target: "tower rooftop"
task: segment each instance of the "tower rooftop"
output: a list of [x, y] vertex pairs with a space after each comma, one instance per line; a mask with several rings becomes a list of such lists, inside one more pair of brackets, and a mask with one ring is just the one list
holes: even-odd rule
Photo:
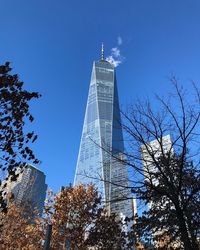
[[105, 59], [104, 50], [104, 43], [102, 43], [101, 50], [101, 58], [98, 62], [107, 64], [108, 65], [114, 66], [111, 64], [113, 63], [111, 63]]

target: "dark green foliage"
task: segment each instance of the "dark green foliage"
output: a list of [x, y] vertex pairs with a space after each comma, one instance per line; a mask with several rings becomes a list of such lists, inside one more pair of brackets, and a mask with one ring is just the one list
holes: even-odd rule
[[106, 215], [105, 210], [104, 212], [102, 208], [98, 210], [97, 218], [95, 221], [94, 225], [90, 228], [88, 237], [87, 241], [88, 245], [93, 246], [100, 250], [104, 250], [117, 249], [115, 250], [130, 249], [127, 245], [127, 237], [126, 233], [122, 229], [124, 226], [122, 222], [117, 220], [116, 216], [114, 214], [109, 216]]
[[[154, 235], [154, 240], [158, 242], [163, 239], [167, 239], [167, 244], [161, 249], [165, 249], [167, 245], [174, 243], [177, 247], [173, 249], [182, 249], [183, 245], [179, 243], [184, 241], [183, 234], [187, 232], [194, 248], [192, 249], [198, 249], [196, 245], [196, 240], [200, 233], [200, 180], [199, 171], [195, 170], [192, 163], [185, 162], [183, 167], [181, 164], [181, 157], [173, 155], [166, 155], [158, 159], [158, 163], [162, 170], [162, 173], [159, 173], [157, 177], [158, 182], [155, 186], [153, 183], [146, 182], [146, 189], [141, 193], [144, 200], [148, 203], [152, 202], [148, 211], [143, 212], [142, 217], [137, 217], [136, 222], [133, 227], [135, 232], [137, 232], [137, 237], [141, 239], [150, 239]], [[180, 187], [180, 168], [183, 168], [182, 173], [182, 183]]]
[[[11, 69], [7, 61], [4, 65], [0, 66], [0, 167], [1, 171], [8, 172], [9, 175], [12, 175], [12, 181], [15, 181], [17, 177], [14, 170], [18, 167], [23, 169], [28, 161], [37, 164], [40, 162], [35, 156], [33, 152], [29, 147], [29, 144], [35, 141], [37, 137], [33, 132], [24, 133], [24, 126], [28, 121], [32, 122], [34, 119], [30, 112], [29, 107], [29, 103], [32, 99], [39, 98], [40, 95], [36, 92], [30, 92], [26, 91], [23, 87], [24, 83], [20, 81], [18, 75], [14, 74], [15, 75], [10, 74]], [[3, 203], [2, 196], [0, 196], [0, 203]]]

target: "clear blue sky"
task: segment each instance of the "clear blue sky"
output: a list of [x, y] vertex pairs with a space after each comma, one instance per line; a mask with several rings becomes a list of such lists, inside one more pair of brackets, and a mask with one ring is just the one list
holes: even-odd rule
[[[151, 97], [156, 92], [164, 96], [171, 89], [167, 78], [172, 74], [177, 75], [184, 86], [189, 85], [191, 79], [200, 85], [200, 0], [103, 0], [99, 1], [89, 0], [0, 0], [0, 63], [11, 61], [15, 72], [19, 73], [20, 77], [25, 83], [26, 88], [33, 91], [39, 91], [42, 95], [41, 99], [31, 104], [32, 112], [36, 120], [30, 127], [38, 133], [39, 137], [33, 148], [42, 163], [39, 168], [46, 173], [48, 185], [55, 190], [73, 180], [84, 116], [92, 65], [92, 61], [99, 58], [101, 42], [105, 43], [105, 54], [109, 56], [111, 48], [117, 47], [120, 51], [123, 62], [117, 68], [117, 74], [120, 102], [124, 106], [138, 98], [142, 98], [147, 95]], [[119, 45], [119, 37], [123, 43]]]

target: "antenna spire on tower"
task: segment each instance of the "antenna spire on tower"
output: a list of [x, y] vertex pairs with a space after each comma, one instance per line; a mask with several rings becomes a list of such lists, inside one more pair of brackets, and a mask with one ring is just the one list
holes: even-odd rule
[[104, 44], [102, 43], [101, 56], [101, 60], [104, 61]]

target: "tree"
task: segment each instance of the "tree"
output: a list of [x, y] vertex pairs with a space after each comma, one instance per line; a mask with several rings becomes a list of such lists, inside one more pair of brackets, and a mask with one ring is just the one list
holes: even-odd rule
[[[45, 207], [46, 215], [47, 215], [44, 219], [43, 224], [45, 228], [48, 223], [52, 224], [52, 232], [51, 249], [65, 249], [66, 242], [70, 242], [70, 249], [87, 249], [90, 247], [95, 247], [95, 249], [122, 249], [126, 242], [124, 233], [122, 231], [121, 223], [116, 221], [114, 215], [110, 217], [107, 216], [104, 210], [101, 206], [101, 199], [96, 189], [91, 185], [86, 186], [82, 185], [74, 187], [66, 187], [57, 195], [52, 198], [48, 199], [49, 204]], [[115, 246], [117, 248], [112, 248], [111, 246]]]
[[[23, 170], [27, 162], [31, 161], [35, 164], [39, 163], [33, 152], [29, 147], [29, 144], [33, 142], [37, 139], [37, 135], [33, 132], [25, 132], [24, 127], [28, 120], [32, 122], [34, 119], [30, 112], [29, 103], [32, 99], [38, 98], [40, 95], [36, 92], [29, 92], [23, 88], [24, 83], [20, 81], [17, 74], [10, 74], [11, 69], [8, 62], [6, 62], [5, 65], [0, 66], [0, 167], [1, 171], [12, 176], [11, 181], [15, 181], [18, 177], [14, 170], [19, 167]], [[3, 210], [6, 210], [6, 205], [3, 199], [2, 190], [0, 193], [0, 205]]]
[[53, 199], [49, 199], [50, 204], [46, 206], [46, 210], [47, 218], [46, 222], [52, 224], [52, 234], [51, 249], [64, 249], [66, 241], [70, 241], [72, 250], [76, 248], [81, 249], [85, 249], [85, 236], [93, 220], [96, 216], [97, 210], [97, 206], [100, 201], [96, 190], [91, 186], [86, 187], [82, 186], [83, 185], [74, 188], [70, 187], [65, 188], [58, 194], [53, 197]]
[[[189, 92], [180, 87], [176, 79], [172, 77], [171, 81], [174, 88], [173, 93], [166, 98], [156, 96], [155, 102], [157, 99], [159, 110], [152, 107], [149, 100], [143, 102], [139, 101], [135, 104], [131, 106], [127, 112], [122, 112], [123, 120], [122, 126], [125, 132], [126, 136], [125, 140], [129, 143], [123, 158], [117, 159], [125, 165], [131, 166], [134, 175], [130, 182], [130, 188], [137, 198], [146, 202], [149, 206], [148, 212], [146, 210], [140, 218], [139, 216], [133, 226], [135, 237], [143, 239], [150, 235], [154, 237], [154, 240], [170, 242], [168, 246], [173, 242], [178, 241], [177, 248], [183, 246], [185, 250], [198, 250], [198, 245], [197, 240], [200, 234], [200, 179], [199, 156], [200, 141], [199, 134], [200, 104], [200, 93], [193, 83], [193, 92], [190, 96]], [[171, 135], [167, 143], [166, 141], [166, 135]]]
[[10, 202], [6, 213], [0, 212], [0, 248], [9, 250], [16, 249], [28, 250], [29, 249], [43, 249], [42, 243], [45, 239], [45, 235], [48, 223], [52, 225], [52, 234], [50, 246], [50, 250], [59, 249], [66, 249], [67, 243], [70, 243], [70, 249], [74, 250], [76, 249], [83, 250], [92, 248], [105, 250], [112, 249], [120, 250], [121, 249], [128, 249], [126, 246], [126, 236], [122, 229], [122, 223], [116, 220], [115, 216], [113, 214], [111, 217], [107, 216], [105, 210], [101, 207], [100, 198], [95, 188], [91, 185], [85, 186], [81, 185], [73, 188], [71, 187], [64, 188], [59, 194], [55, 195], [50, 192], [45, 208], [43, 217], [39, 218], [34, 217], [34, 211], [32, 211], [31, 205], [18, 206]]
[[21, 249], [24, 250], [42, 249], [41, 241], [42, 237], [42, 232], [38, 222], [33, 224], [32, 218], [33, 219], [30, 206], [17, 206], [13, 203], [8, 205], [7, 213], [2, 213], [1, 211], [0, 218], [0, 248], [3, 250]]
[[94, 224], [91, 228], [88, 237], [87, 241], [90, 246], [95, 246], [97, 250], [124, 249], [129, 249], [128, 247], [127, 240], [127, 236], [123, 227], [124, 226], [122, 222], [117, 220], [116, 216], [113, 214], [109, 216], [107, 216], [105, 212], [101, 209], [100, 208], [97, 215], [97, 219], [96, 219]]

